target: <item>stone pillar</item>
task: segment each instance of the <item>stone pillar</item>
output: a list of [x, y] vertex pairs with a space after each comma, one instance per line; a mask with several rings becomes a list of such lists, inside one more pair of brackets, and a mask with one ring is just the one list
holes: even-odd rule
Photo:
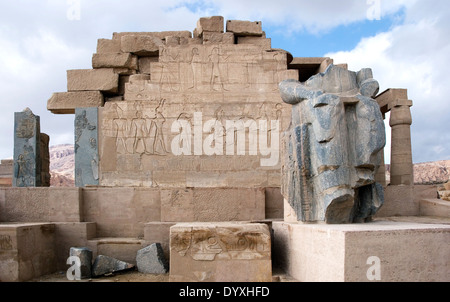
[[99, 185], [99, 167], [98, 144], [98, 108], [94, 107], [89, 108], [76, 108], [75, 113], [75, 185], [78, 187], [83, 187], [87, 185]]
[[405, 99], [397, 99], [389, 104], [389, 106], [391, 113], [390, 117], [391, 135], [391, 169], [390, 176], [391, 178], [390, 185], [413, 185], [414, 181], [413, 176], [413, 167], [412, 156], [411, 141], [410, 126], [412, 123], [412, 118], [410, 108], [412, 105], [412, 101]]
[[50, 138], [47, 134], [43, 133], [40, 133], [40, 148], [41, 170], [41, 186], [44, 187], [50, 187], [50, 181], [51, 177], [50, 172], [50, 165], [49, 144]]
[[41, 186], [40, 134], [40, 116], [34, 115], [28, 107], [24, 111], [15, 113], [14, 136], [14, 159], [13, 182], [13, 187], [37, 187]]
[[386, 171], [384, 155], [384, 148], [380, 151], [381, 155], [381, 163], [377, 172], [375, 176], [375, 180], [376, 182], [381, 184], [384, 188], [387, 184], [386, 183]]

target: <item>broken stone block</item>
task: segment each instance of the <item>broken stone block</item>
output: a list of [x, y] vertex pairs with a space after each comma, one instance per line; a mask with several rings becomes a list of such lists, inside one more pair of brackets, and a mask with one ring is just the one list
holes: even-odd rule
[[237, 36], [261, 36], [263, 35], [262, 26], [262, 22], [260, 21], [256, 21], [252, 22], [250, 21], [232, 20], [228, 20], [226, 23], [226, 31], [234, 33]]
[[92, 65], [94, 69], [103, 68], [125, 68], [135, 70], [137, 70], [137, 57], [129, 53], [115, 53], [99, 54], [97, 53], [93, 55], [92, 61]]
[[163, 41], [159, 38], [151, 35], [125, 35], [121, 37], [121, 48], [122, 52], [126, 52], [135, 54], [141, 56], [157, 56], [159, 52], [159, 47], [163, 45]]
[[88, 107], [102, 107], [104, 103], [104, 99], [103, 94], [99, 91], [78, 91], [76, 92], [72, 92], [54, 93], [47, 103], [47, 109], [55, 114], [75, 114], [75, 108]]
[[68, 70], [67, 73], [67, 89], [69, 92], [78, 91], [99, 91], [115, 93], [118, 91], [118, 85], [119, 75], [115, 73], [113, 69], [109, 68], [101, 69], [90, 69]]
[[219, 223], [180, 223], [170, 227], [170, 282], [177, 282], [271, 282], [272, 278], [271, 249], [271, 236], [267, 224], [256, 223], [221, 222]]
[[169, 265], [164, 255], [164, 252], [160, 243], [154, 243], [138, 251], [136, 259], [137, 267], [138, 271], [142, 273], [151, 274], [163, 274], [167, 273], [169, 269]]
[[211, 17], [204, 17], [200, 18], [197, 22], [197, 27], [195, 31], [196, 36], [201, 36], [205, 32], [214, 32], [223, 33], [224, 31], [224, 18], [221, 16], [213, 16]]
[[75, 256], [79, 258], [81, 263], [80, 269], [81, 273], [81, 279], [85, 279], [93, 277], [92, 276], [92, 259], [93, 255], [92, 251], [88, 248], [84, 247], [79, 248], [75, 247], [71, 247], [70, 250], [70, 256]]
[[234, 34], [232, 33], [228, 33], [208, 32], [204, 32], [203, 35], [203, 44], [234, 44], [234, 39], [235, 41]]
[[135, 267], [134, 265], [114, 258], [103, 255], [98, 255], [96, 258], [92, 267], [92, 276], [95, 277], [101, 276], [103, 275], [112, 273], [131, 269]]

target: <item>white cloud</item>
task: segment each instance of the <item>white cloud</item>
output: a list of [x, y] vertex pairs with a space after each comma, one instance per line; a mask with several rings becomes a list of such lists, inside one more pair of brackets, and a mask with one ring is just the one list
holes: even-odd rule
[[446, 70], [446, 66], [450, 66], [450, 52], [449, 27], [450, 13], [447, 2], [439, 1], [432, 6], [424, 1], [418, 1], [407, 8], [405, 23], [394, 27], [391, 31], [379, 34], [375, 36], [363, 39], [353, 50], [326, 54], [334, 59], [336, 63], [348, 63], [351, 70], [358, 70], [363, 67], [371, 67], [375, 78], [380, 82], [381, 90], [389, 88], [408, 88], [408, 97], [415, 103], [411, 109], [413, 117], [413, 124], [411, 128], [413, 149], [413, 162], [420, 162], [444, 159], [450, 159], [450, 133], [442, 130], [447, 129], [450, 104], [447, 97], [450, 93], [450, 76]]

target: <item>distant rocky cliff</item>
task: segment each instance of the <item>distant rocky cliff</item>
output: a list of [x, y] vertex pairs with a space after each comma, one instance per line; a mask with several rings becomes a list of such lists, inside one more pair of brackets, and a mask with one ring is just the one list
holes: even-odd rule
[[49, 147], [50, 155], [50, 160], [51, 182], [51, 186], [74, 186], [74, 167], [75, 165], [74, 146], [70, 144], [63, 145], [58, 145]]

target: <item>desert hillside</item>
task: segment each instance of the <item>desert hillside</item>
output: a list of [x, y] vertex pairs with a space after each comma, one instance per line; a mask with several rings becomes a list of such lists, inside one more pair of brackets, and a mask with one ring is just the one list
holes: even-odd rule
[[[53, 186], [74, 186], [74, 145], [66, 144], [64, 145], [59, 145], [50, 147], [50, 169], [52, 177], [51, 184]], [[414, 180], [416, 184], [439, 184], [444, 183], [450, 179], [450, 160], [439, 161], [414, 164]], [[387, 180], [389, 179], [390, 165], [386, 165]]]
[[63, 145], [58, 145], [49, 147], [50, 160], [51, 186], [74, 186], [74, 171], [75, 161], [74, 150], [74, 146], [70, 144]]

